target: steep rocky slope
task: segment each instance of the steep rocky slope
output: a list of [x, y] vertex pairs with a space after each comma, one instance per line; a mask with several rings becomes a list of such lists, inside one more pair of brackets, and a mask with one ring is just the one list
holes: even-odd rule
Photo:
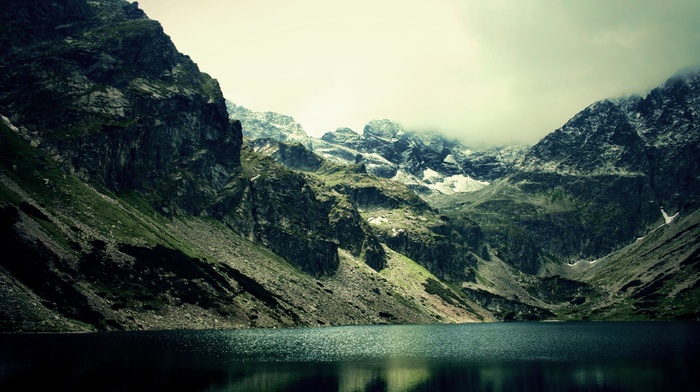
[[306, 272], [315, 276], [334, 273], [338, 265], [338, 248], [344, 248], [379, 272], [386, 264], [384, 251], [378, 241], [347, 196], [336, 192], [314, 179], [286, 169], [271, 159], [244, 148], [243, 155], [244, 169], [238, 177], [228, 185], [206, 209], [205, 213], [225, 223], [235, 231], [253, 241], [264, 245], [296, 265]]
[[627, 245], [664, 222], [665, 216], [690, 214], [697, 209], [700, 181], [697, 158], [700, 146], [700, 129], [698, 123], [700, 73], [696, 70], [678, 74], [643, 98], [638, 96], [600, 101], [583, 110], [562, 127], [546, 137], [519, 160], [509, 176], [487, 188], [458, 200], [459, 210], [481, 224], [495, 250], [508, 262], [530, 273], [536, 273], [545, 261], [554, 260], [570, 263], [583, 259], [596, 259]]
[[348, 128], [341, 128], [325, 134], [319, 139], [308, 137], [300, 125], [289, 116], [271, 112], [254, 112], [228, 101], [227, 106], [231, 119], [242, 121], [245, 137], [249, 139], [270, 139], [287, 143], [299, 143], [319, 156], [334, 162], [346, 164], [364, 164], [368, 174], [397, 181], [407, 185], [422, 196], [428, 198], [438, 195], [471, 192], [482, 188], [492, 181], [504, 176], [515, 161], [527, 150], [529, 146], [489, 146], [469, 147], [456, 140], [449, 140], [437, 133], [405, 131], [399, 124], [389, 120], [372, 120], [365, 126], [361, 135]]
[[[635, 273], [642, 275], [670, 268], [679, 278], [664, 277], [667, 271], [650, 278], [644, 295], [668, 299], [653, 301], [628, 300], [624, 295], [611, 295], [620, 289], [605, 279], [573, 274], [567, 269], [569, 264], [588, 265], [585, 261], [608, 257], [610, 265], [624, 265], [626, 258], [609, 256], [675, 217], [693, 214], [697, 210], [698, 184], [697, 158], [698, 134], [698, 70], [683, 70], [645, 97], [635, 96], [597, 102], [584, 110], [517, 159], [504, 176], [482, 189], [469, 193], [433, 195], [427, 198], [432, 207], [418, 213], [388, 209], [356, 200], [379, 238], [392, 248], [419, 260], [440, 278], [461, 283], [462, 291], [500, 319], [581, 318], [605, 319], [697, 317], [691, 294], [699, 273], [693, 270], [693, 237], [683, 243], [676, 235], [647, 246], [668, 249], [690, 249], [689, 260], [679, 266], [656, 252], [651, 252]], [[385, 121], [370, 123], [362, 136], [346, 128], [324, 135], [324, 142], [345, 146], [345, 162], [361, 162], [359, 172], [342, 175], [349, 190], [369, 181], [372, 164], [359, 151], [381, 151], [383, 159], [406, 163], [419, 161], [396, 157], [414, 154], [398, 125]], [[430, 262], [425, 260], [450, 260], [449, 253], [427, 253], [399, 244], [409, 238], [424, 245], [432, 242], [420, 232], [427, 228], [444, 236], [452, 245], [463, 240], [453, 230], [443, 231], [432, 225], [434, 213], [441, 214], [448, 227], [465, 217], [477, 231], [481, 242], [471, 241], [467, 253], [471, 261], [467, 263]], [[321, 155], [326, 151], [316, 146], [316, 156], [301, 145], [263, 139], [253, 142], [254, 148], [297, 170], [316, 172], [325, 165]], [[620, 273], [617, 277], [623, 284], [638, 281], [629, 270], [629, 274]], [[670, 281], [681, 288], [683, 296], [676, 296], [677, 290], [663, 285]], [[423, 163], [432, 155], [418, 148]], [[420, 223], [410, 225], [411, 215]]]
[[567, 317], [574, 319], [586, 318], [597, 319], [680, 319], [697, 320], [700, 315], [700, 247], [700, 212], [696, 211], [689, 214], [671, 219], [644, 237], [616, 252], [594, 261], [582, 261], [573, 265], [550, 265], [546, 267], [555, 273], [605, 289], [598, 300], [588, 302], [585, 306], [567, 311]]
[[[50, 154], [65, 170], [113, 190], [134, 189], [145, 192], [160, 188], [165, 181], [178, 192], [159, 192], [161, 207], [173, 211], [181, 209], [189, 213], [197, 212], [200, 204], [224, 186], [239, 165], [238, 159], [241, 142], [240, 124], [229, 122], [223, 97], [216, 81], [200, 71], [188, 57], [178, 52], [158, 22], [148, 19], [135, 3], [120, 1], [89, 2], [76, 0], [46, 1], [13, 1], [5, 4], [0, 15], [3, 27], [0, 37], [0, 110], [12, 123], [20, 125], [24, 135]], [[196, 183], [189, 178], [199, 178]]]
[[[217, 82], [199, 70], [188, 57], [179, 53], [158, 23], [147, 18], [135, 3], [116, 0], [94, 2], [67, 0], [63, 1], [12, 1], [2, 8], [0, 98], [2, 167], [0, 193], [3, 259], [0, 265], [3, 329], [56, 330], [278, 326], [397, 322], [468, 321], [493, 317], [486, 311], [445, 302], [440, 295], [453, 290], [439, 283], [429, 292], [421, 282], [438, 280], [427, 271], [383, 246], [349, 198], [311, 177], [292, 172], [242, 146], [240, 122], [230, 121]], [[416, 282], [404, 283], [405, 276], [413, 276]]]

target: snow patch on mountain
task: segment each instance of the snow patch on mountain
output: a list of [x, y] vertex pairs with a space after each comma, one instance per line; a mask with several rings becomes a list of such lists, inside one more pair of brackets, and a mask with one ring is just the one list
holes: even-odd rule
[[448, 154], [443, 160], [443, 162], [450, 164], [458, 164], [458, 163], [455, 158], [452, 154]]
[[671, 216], [667, 214], [663, 207], [661, 207], [660, 210], [665, 222], [665, 224], [668, 224], [672, 222], [679, 214], [679, 212]]
[[477, 191], [485, 187], [489, 184], [487, 181], [481, 181], [473, 179], [470, 177], [459, 174], [446, 177], [441, 181], [428, 185], [428, 187], [441, 193], [444, 194], [465, 193]]
[[370, 153], [368, 154], [362, 154], [362, 159], [363, 161], [379, 163], [388, 165], [392, 165], [394, 164], [382, 156], [376, 153]]
[[398, 169], [394, 177], [391, 178], [392, 181], [395, 181], [403, 183], [410, 186], [411, 185], [418, 185], [422, 183], [418, 178], [412, 175], [404, 170]]
[[437, 172], [429, 168], [428, 168], [423, 171], [423, 175], [422, 177], [423, 181], [432, 184], [441, 180], [444, 179], [444, 176]]
[[383, 216], [379, 216], [375, 217], [371, 217], [367, 220], [369, 224], [378, 225], [379, 225], [390, 222], [389, 221], [387, 217]]

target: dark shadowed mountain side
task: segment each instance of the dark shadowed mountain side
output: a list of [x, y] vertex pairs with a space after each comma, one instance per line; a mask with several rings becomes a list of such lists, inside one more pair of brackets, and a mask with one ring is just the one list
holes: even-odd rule
[[[20, 126], [25, 136], [52, 156], [64, 170], [113, 190], [166, 191], [159, 193], [161, 207], [172, 212], [179, 209], [189, 213], [198, 212], [199, 206], [224, 186], [237, 168], [241, 143], [241, 126], [228, 120], [224, 100], [216, 81], [200, 71], [188, 57], [179, 53], [158, 22], [148, 19], [136, 5], [123, 1], [88, 2], [75, 0], [57, 1], [11, 1], [5, 3], [1, 14], [3, 29], [0, 39], [0, 107], [4, 116]], [[179, 191], [171, 193], [165, 183]]]
[[586, 283], [592, 287], [606, 287], [605, 292], [598, 301], [592, 301], [577, 308], [565, 311], [571, 319], [676, 319], [697, 320], [700, 316], [700, 284], [698, 278], [700, 271], [700, 212], [696, 211], [685, 216], [681, 216], [653, 231], [643, 238], [611, 254], [593, 262], [581, 261], [574, 265], [547, 265], [550, 273], [563, 275]]
[[583, 110], [562, 127], [546, 137], [518, 161], [509, 176], [478, 192], [468, 194], [460, 200], [452, 199], [461, 206], [456, 209], [480, 223], [490, 243], [503, 259], [527, 272], [536, 273], [545, 262], [556, 260], [567, 263], [596, 259], [627, 245], [660, 225], [666, 217], [689, 214], [697, 210], [700, 191], [700, 174], [697, 157], [700, 152], [700, 129], [697, 121], [700, 111], [700, 73], [696, 70], [678, 74], [643, 98], [638, 96], [598, 102]]
[[378, 271], [385, 267], [386, 263], [384, 250], [347, 196], [335, 192], [317, 180], [286, 169], [271, 159], [244, 149], [243, 158], [245, 162], [243, 173], [218, 194], [217, 199], [206, 208], [206, 215], [212, 216], [225, 223], [235, 231], [255, 242], [260, 243], [297, 265], [304, 271], [315, 276], [334, 273], [338, 267], [338, 247], [345, 249]]

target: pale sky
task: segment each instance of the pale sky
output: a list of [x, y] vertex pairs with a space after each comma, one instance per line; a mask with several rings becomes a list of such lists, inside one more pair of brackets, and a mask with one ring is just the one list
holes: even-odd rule
[[200, 68], [218, 80], [227, 99], [255, 111], [272, 111], [292, 116], [312, 137], [347, 126], [360, 133], [369, 120], [388, 118], [411, 130], [434, 130], [470, 143], [536, 142], [596, 100], [635, 93], [644, 94], [686, 66], [700, 66], [700, 0], [511, 0], [197, 0], [140, 0], [139, 5], [151, 19], [159, 20], [179, 50], [192, 58]]

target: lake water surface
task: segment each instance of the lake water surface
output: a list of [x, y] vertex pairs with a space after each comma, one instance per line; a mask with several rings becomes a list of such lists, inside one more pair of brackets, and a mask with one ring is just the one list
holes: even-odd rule
[[285, 329], [136, 332], [73, 334], [0, 334], [0, 390], [107, 391], [139, 390], [160, 391], [459, 391], [621, 390], [626, 391], [700, 390], [697, 385], [700, 369], [700, 323], [672, 322], [643, 322], [601, 323], [498, 323], [455, 325], [362, 326]]

